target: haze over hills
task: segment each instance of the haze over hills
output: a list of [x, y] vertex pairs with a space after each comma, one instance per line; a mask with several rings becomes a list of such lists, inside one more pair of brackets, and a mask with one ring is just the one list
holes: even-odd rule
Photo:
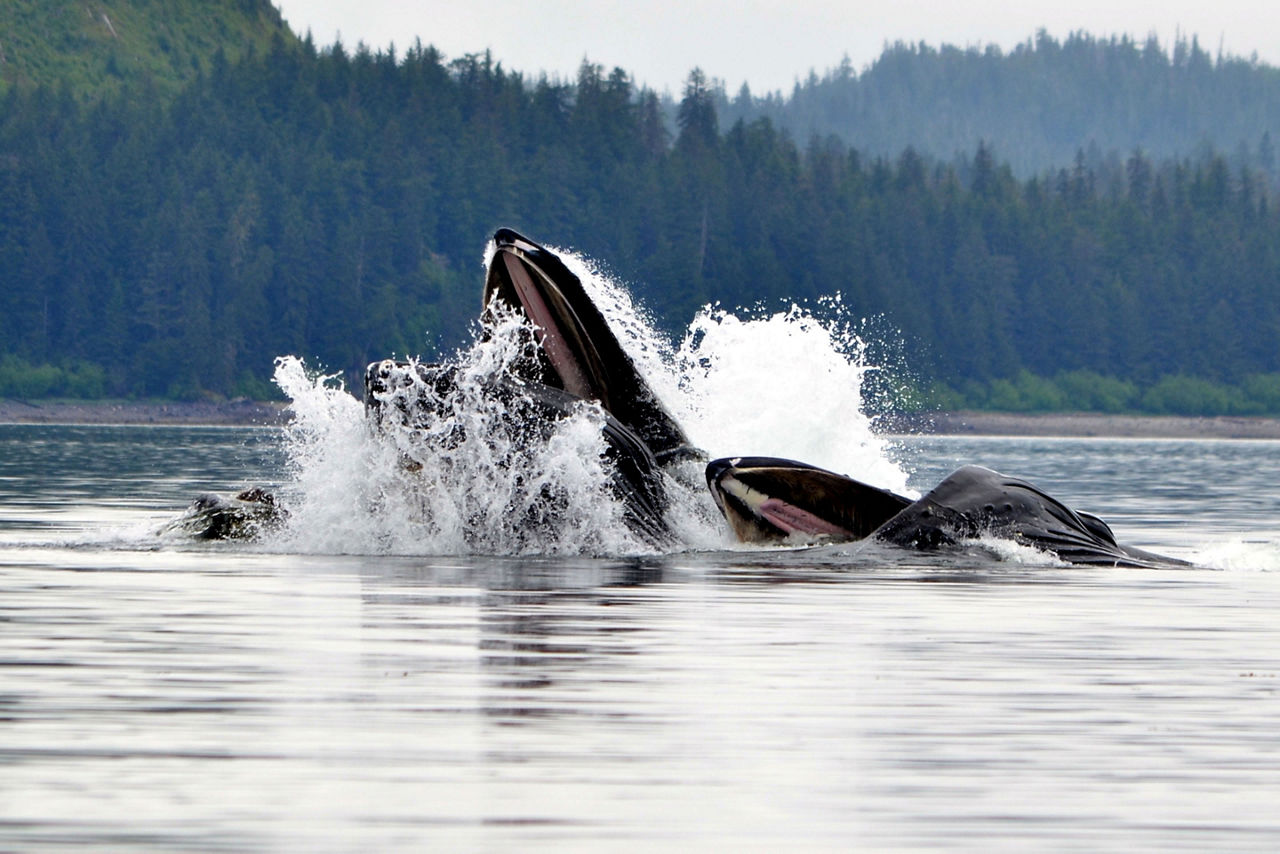
[[[352, 371], [388, 353], [433, 355], [463, 340], [476, 311], [479, 247], [496, 226], [508, 225], [608, 263], [673, 333], [705, 304], [782, 306], [839, 292], [863, 316], [879, 318], [877, 340], [901, 341], [920, 385], [951, 405], [1191, 412], [1280, 412], [1280, 215], [1263, 141], [1239, 156], [1234, 148], [1203, 147], [1192, 158], [1162, 159], [1131, 150], [1083, 158], [1020, 179], [996, 140], [931, 159], [921, 144], [878, 156], [831, 137], [796, 139], [759, 115], [726, 125], [716, 110], [720, 92], [692, 73], [670, 129], [656, 94], [636, 89], [627, 73], [585, 63], [573, 83], [509, 73], [490, 55], [447, 59], [421, 45], [398, 55], [282, 37], [264, 17], [267, 46], [234, 62], [216, 59], [162, 99], [148, 77], [69, 98], [49, 86], [15, 85], [0, 100], [0, 395], [264, 395], [273, 356], [294, 352], [334, 370]], [[1214, 80], [1236, 66], [1192, 52], [1171, 80]], [[1237, 100], [1268, 99], [1272, 69], [1256, 67]], [[222, 2], [232, 13], [264, 12], [264, 3]], [[908, 51], [901, 71], [906, 92], [918, 57]], [[1172, 84], [1187, 111], [1198, 102]]]
[[1280, 69], [1236, 56], [1210, 56], [1194, 37], [1163, 46], [1153, 36], [1140, 43], [1128, 37], [1101, 38], [1078, 32], [1059, 42], [1043, 32], [1006, 54], [993, 45], [982, 49], [897, 43], [859, 74], [848, 62], [821, 75], [812, 73], [788, 95], [752, 96], [749, 90], [719, 94], [718, 103], [723, 124], [766, 116], [803, 145], [814, 136], [834, 135], [865, 154], [894, 156], [908, 146], [944, 161], [986, 142], [1022, 176], [1071, 164], [1081, 150], [1094, 159], [1113, 153], [1125, 158], [1136, 150], [1156, 159], [1193, 157], [1208, 147], [1230, 154], [1238, 164], [1254, 165], [1275, 173], [1274, 143], [1280, 140]]

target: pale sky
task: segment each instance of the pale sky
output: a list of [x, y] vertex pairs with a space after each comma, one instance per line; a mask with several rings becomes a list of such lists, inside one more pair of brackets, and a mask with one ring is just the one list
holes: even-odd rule
[[756, 95], [780, 89], [785, 94], [813, 68], [821, 74], [847, 54], [858, 71], [877, 58], [885, 43], [898, 40], [966, 46], [995, 44], [1007, 50], [1042, 28], [1059, 40], [1076, 29], [1103, 36], [1128, 34], [1142, 41], [1153, 32], [1167, 49], [1178, 33], [1198, 36], [1202, 47], [1215, 55], [1220, 45], [1229, 53], [1280, 66], [1280, 3], [1257, 0], [1081, 0], [1049, 3], [1024, 0], [905, 0], [856, 3], [831, 0], [543, 0], [537, 2], [491, 0], [273, 0], [299, 35], [310, 30], [318, 46], [330, 45], [338, 36], [349, 49], [361, 41], [375, 49], [394, 43], [400, 53], [417, 37], [451, 58], [489, 48], [504, 67], [534, 76], [544, 71], [572, 82], [584, 57], [608, 70], [620, 65], [640, 84], [678, 96], [691, 68], [698, 66], [734, 93], [745, 80]]

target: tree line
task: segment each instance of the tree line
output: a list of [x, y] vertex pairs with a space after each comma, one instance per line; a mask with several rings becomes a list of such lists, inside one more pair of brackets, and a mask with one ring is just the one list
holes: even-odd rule
[[669, 331], [678, 332], [703, 304], [778, 306], [840, 292], [845, 304], [901, 334], [918, 390], [948, 404], [1090, 405], [1070, 377], [1132, 385], [1123, 408], [1199, 407], [1147, 392], [1181, 382], [1233, 390], [1220, 408], [1273, 412], [1280, 402], [1264, 393], [1280, 367], [1280, 222], [1265, 173], [1209, 150], [1194, 158], [1076, 154], [1068, 165], [1023, 179], [991, 144], [943, 161], [906, 147], [894, 156], [869, 155], [829, 135], [798, 143], [766, 117], [720, 126], [716, 87], [700, 72], [691, 73], [670, 132], [659, 96], [637, 88], [625, 71], [584, 63], [575, 82], [527, 78], [482, 53], [450, 61], [421, 44], [402, 54], [276, 40], [269, 50], [232, 64], [220, 56], [171, 102], [149, 96], [144, 86], [87, 104], [49, 87], [5, 93], [0, 113], [0, 393], [194, 397], [267, 394], [273, 356], [291, 352], [350, 375], [385, 354], [436, 354], [465, 341], [478, 310], [483, 242], [501, 224], [606, 262]]

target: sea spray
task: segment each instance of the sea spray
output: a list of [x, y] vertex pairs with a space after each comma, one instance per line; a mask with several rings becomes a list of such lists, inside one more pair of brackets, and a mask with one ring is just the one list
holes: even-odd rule
[[352, 397], [325, 386], [324, 377], [309, 377], [297, 359], [280, 360], [276, 379], [299, 405], [286, 439], [297, 484], [297, 510], [291, 510], [290, 533], [295, 547], [324, 551], [417, 554], [617, 554], [652, 550], [626, 528], [623, 505], [610, 494], [601, 428], [604, 416], [598, 405], [584, 402], [548, 429], [527, 416], [533, 401], [494, 397], [489, 380], [509, 370], [533, 342], [528, 326], [509, 315], [497, 318], [486, 339], [455, 355], [448, 364], [455, 382], [450, 394], [439, 397], [411, 368], [404, 374], [415, 382], [387, 393], [384, 407], [408, 407], [404, 424], [390, 417], [376, 429]]
[[1198, 566], [1224, 570], [1273, 572], [1280, 571], [1280, 540], [1245, 539], [1236, 537], [1223, 539], [1202, 545], [1191, 554], [1179, 556]]
[[[446, 554], [637, 554], [654, 548], [627, 529], [624, 506], [607, 488], [609, 474], [601, 428], [605, 416], [597, 404], [585, 402], [549, 429], [533, 430], [521, 420], [521, 406], [487, 393], [486, 384], [527, 358], [536, 337], [521, 313], [497, 310], [483, 334], [445, 360], [457, 384], [445, 397], [417, 384], [392, 392], [386, 403], [430, 402], [407, 423], [374, 430], [361, 404], [333, 378], [310, 373], [299, 359], [288, 356], [277, 361], [276, 381], [291, 400], [294, 419], [285, 436], [292, 482], [286, 496], [291, 514], [281, 544], [300, 551], [340, 553]], [[859, 339], [836, 320], [821, 320], [800, 307], [748, 320], [711, 306], [698, 313], [678, 348], [673, 347], [620, 285], [574, 253], [556, 250], [581, 281], [638, 369], [692, 440], [712, 457], [745, 454], [787, 456], [820, 465], [887, 488], [906, 493], [906, 473], [891, 459], [887, 443], [876, 435], [860, 404], [865, 352]], [[697, 462], [667, 470], [668, 520], [676, 549], [720, 548], [731, 539], [711, 500]]]
[[292, 356], [277, 358], [274, 380], [289, 399], [292, 417], [284, 433], [289, 481], [282, 498], [290, 513], [289, 522], [279, 537], [291, 548], [322, 553], [357, 553], [369, 551], [377, 533], [370, 530], [369, 514], [362, 510], [371, 505], [379, 474], [385, 467], [385, 454], [373, 440], [365, 422], [362, 404], [346, 391], [338, 377], [309, 371], [300, 359]]
[[567, 267], [577, 275], [632, 360], [693, 442], [714, 457], [737, 455], [781, 456], [808, 462], [905, 495], [916, 495], [907, 485], [908, 474], [894, 458], [892, 443], [876, 433], [863, 396], [865, 375], [878, 367], [868, 364], [867, 345], [858, 330], [865, 323], [837, 294], [820, 300], [817, 313], [796, 304], [777, 312], [752, 311], [745, 317], [717, 306], [706, 306], [697, 313], [676, 349], [657, 329], [651, 317], [634, 302], [629, 292], [593, 263], [570, 251], [556, 249]]
[[863, 342], [836, 319], [821, 319], [793, 304], [789, 309], [746, 320], [717, 307], [706, 307], [694, 318], [675, 359], [685, 393], [685, 424], [693, 440], [707, 445], [713, 456], [750, 455], [783, 457], [810, 463], [901, 494], [909, 494], [906, 471], [892, 458], [890, 443], [876, 433], [863, 407], [862, 388], [867, 367]]

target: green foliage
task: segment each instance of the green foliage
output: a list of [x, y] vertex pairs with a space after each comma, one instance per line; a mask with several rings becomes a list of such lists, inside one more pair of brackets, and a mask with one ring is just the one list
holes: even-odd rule
[[1245, 378], [1241, 389], [1246, 401], [1260, 413], [1272, 414], [1280, 413], [1280, 373], [1254, 374]]
[[922, 411], [926, 410], [941, 411], [957, 411], [970, 408], [977, 408], [977, 404], [966, 399], [965, 395], [942, 382], [935, 380], [916, 402], [914, 406], [903, 407], [907, 411]]
[[97, 365], [81, 361], [73, 361], [60, 366], [48, 364], [32, 364], [11, 354], [0, 356], [0, 396], [22, 399], [53, 397], [63, 397], [85, 399], [98, 399], [105, 396], [107, 384], [105, 371]]
[[987, 406], [995, 410], [1017, 412], [1040, 412], [1062, 410], [1066, 405], [1067, 399], [1060, 389], [1052, 382], [1023, 370], [1012, 380], [1000, 379], [992, 380], [987, 398]]
[[267, 53], [273, 37], [293, 44], [297, 41], [270, 0], [15, 0], [0, 2], [0, 96], [10, 87], [64, 87], [79, 98], [119, 93], [127, 86], [144, 86], [171, 96], [202, 72], [208, 73], [218, 56], [233, 62], [246, 52]]
[[1054, 379], [1063, 399], [1063, 408], [1108, 413], [1118, 413], [1133, 410], [1140, 399], [1138, 389], [1134, 383], [1106, 376], [1086, 369], [1059, 373]]
[[1240, 412], [1244, 407], [1244, 400], [1237, 389], [1216, 384], [1203, 379], [1181, 375], [1170, 375], [1162, 378], [1142, 395], [1142, 406], [1145, 411], [1167, 414], [1186, 415], [1214, 415]]
[[246, 370], [241, 372], [231, 390], [231, 398], [246, 398], [252, 400], [276, 400], [281, 399], [282, 395], [278, 387], [253, 374], [252, 372]]

